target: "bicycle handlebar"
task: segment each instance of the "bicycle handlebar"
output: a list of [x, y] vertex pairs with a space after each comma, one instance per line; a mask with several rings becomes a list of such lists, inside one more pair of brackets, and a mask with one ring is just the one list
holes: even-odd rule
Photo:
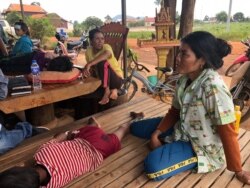
[[241, 40], [241, 44], [242, 43], [248, 47], [250, 47], [250, 42], [248, 38], [247, 40], [243, 41], [245, 40]]
[[149, 72], [151, 71], [146, 67], [143, 65], [138, 63], [136, 59], [135, 59], [132, 51], [130, 50], [132, 49], [128, 49], [128, 57], [132, 57], [131, 58], [137, 69], [141, 71], [145, 69], [148, 73]]

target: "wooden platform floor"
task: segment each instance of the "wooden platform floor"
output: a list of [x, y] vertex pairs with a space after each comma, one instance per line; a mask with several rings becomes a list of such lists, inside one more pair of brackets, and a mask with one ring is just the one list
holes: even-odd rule
[[[226, 170], [225, 167], [215, 172], [207, 174], [197, 174], [187, 171], [174, 176], [166, 180], [156, 182], [148, 180], [143, 171], [143, 161], [149, 151], [147, 143], [149, 141], [137, 138], [129, 134], [122, 142], [122, 149], [118, 152], [108, 157], [96, 171], [88, 173], [78, 178], [67, 185], [66, 188], [97, 188], [101, 187], [116, 188], [124, 187], [133, 188], [141, 187], [150, 188], [158, 187], [169, 188], [175, 187], [182, 188], [190, 188], [188, 187], [202, 188], [211, 187], [216, 188], [233, 187], [231, 188], [250, 187], [241, 183], [235, 178], [233, 173]], [[169, 105], [148, 97], [142, 97], [135, 100], [97, 114], [95, 114], [96, 119], [100, 122], [104, 130], [111, 132], [121, 125], [128, 124], [131, 120], [129, 116], [129, 112], [134, 111], [139, 112], [144, 111], [146, 118], [153, 117], [162, 116], [167, 112]], [[65, 126], [59, 127], [52, 130], [48, 133], [42, 134], [25, 141], [22, 145], [2, 156], [0, 156], [0, 171], [7, 169], [14, 165], [24, 165], [30, 162], [35, 151], [40, 145], [51, 138], [54, 134], [62, 131], [78, 129], [79, 128], [86, 123], [87, 118], [85, 118]], [[250, 170], [250, 132], [240, 129], [239, 140], [242, 158], [242, 163], [245, 170]]]
[[[96, 171], [87, 174], [70, 183], [67, 187], [80, 188], [104, 187], [113, 188], [128, 187], [134, 188], [138, 187], [149, 188], [160, 187], [173, 188], [171, 187], [185, 188], [194, 187], [199, 188], [212, 187], [217, 188], [230, 187], [234, 188], [243, 187], [250, 187], [241, 183], [235, 178], [233, 173], [224, 168], [212, 173], [206, 174], [196, 174], [188, 171], [159, 182], [149, 181], [143, 171], [143, 161], [149, 151], [147, 143], [149, 141], [137, 138], [129, 134], [122, 142], [122, 149], [118, 152], [107, 158], [104, 162]], [[96, 115], [97, 118], [100, 122], [105, 130], [109, 132], [121, 125], [126, 124], [130, 122], [129, 113], [130, 111], [134, 111], [138, 112], [143, 111], [147, 118], [152, 117], [163, 116], [167, 111], [170, 106], [153, 99], [145, 97], [136, 101], [132, 104], [125, 104]], [[239, 137], [242, 159], [243, 168], [250, 171], [250, 132], [241, 129]]]

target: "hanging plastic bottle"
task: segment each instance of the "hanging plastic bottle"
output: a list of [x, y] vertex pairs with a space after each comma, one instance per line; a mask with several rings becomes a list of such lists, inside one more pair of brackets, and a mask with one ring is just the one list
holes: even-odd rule
[[235, 106], [235, 115], [236, 119], [235, 124], [235, 130], [237, 134], [239, 133], [239, 129], [240, 125], [241, 115], [240, 106], [236, 105]]
[[36, 60], [32, 60], [31, 69], [32, 76], [33, 86], [33, 90], [38, 90], [42, 88], [42, 84], [40, 78], [40, 70], [39, 65], [38, 65]]

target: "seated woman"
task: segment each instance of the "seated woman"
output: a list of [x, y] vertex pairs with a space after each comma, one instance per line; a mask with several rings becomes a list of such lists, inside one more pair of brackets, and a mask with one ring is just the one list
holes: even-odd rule
[[121, 87], [123, 78], [122, 70], [121, 69], [118, 62], [114, 56], [111, 46], [107, 44], [104, 44], [104, 36], [102, 32], [98, 29], [94, 29], [89, 32], [89, 37], [91, 46], [87, 48], [86, 52], [85, 54], [87, 63], [84, 69], [83, 73], [84, 77], [86, 77], [90, 76], [91, 68], [95, 68], [96, 71], [98, 76], [102, 81], [102, 86], [104, 89], [104, 94], [102, 98], [99, 102], [99, 104], [103, 105], [108, 103], [110, 98], [111, 99], [117, 99], [118, 95], [118, 89]]
[[30, 33], [27, 25], [21, 20], [14, 24], [14, 27], [16, 35], [20, 37], [13, 48], [13, 49], [10, 54], [11, 55], [18, 55], [27, 53], [31, 53], [33, 50], [33, 44], [30, 38]]
[[181, 41], [179, 52], [176, 59], [177, 63], [177, 71], [183, 75], [177, 82], [176, 93], [169, 111], [164, 117], [143, 120], [132, 123], [131, 128], [131, 133], [139, 137], [150, 139], [150, 145], [153, 150], [149, 153], [144, 162], [144, 167], [147, 175], [150, 179], [157, 180], [168, 178], [180, 172], [192, 169], [199, 173], [205, 173], [212, 172], [223, 167], [225, 162], [228, 170], [234, 172], [236, 177], [243, 183], [250, 184], [250, 173], [242, 169], [239, 144], [237, 138], [234, 125], [235, 119], [234, 106], [230, 92], [220, 76], [216, 70], [223, 66], [223, 58], [231, 52], [231, 46], [225, 41], [215, 37], [210, 33], [202, 31], [196, 31], [185, 36]]

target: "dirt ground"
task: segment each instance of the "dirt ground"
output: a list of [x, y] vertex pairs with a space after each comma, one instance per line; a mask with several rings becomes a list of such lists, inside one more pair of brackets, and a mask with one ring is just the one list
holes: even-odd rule
[[[151, 71], [151, 75], [156, 73], [156, 71], [154, 69], [155, 66], [157, 66], [157, 56], [153, 47], [149, 47], [141, 48], [137, 46], [137, 39], [128, 39], [127, 43], [128, 47], [132, 49], [133, 51], [137, 53], [138, 58], [138, 62], [139, 62], [146, 65]], [[240, 42], [230, 42], [230, 43], [232, 46], [232, 53], [226, 57], [224, 59], [224, 63], [223, 67], [218, 71], [222, 74], [224, 74], [227, 68], [230, 66], [234, 59], [238, 57], [239, 55], [244, 53], [244, 52], [247, 48]], [[85, 60], [84, 53], [81, 53], [77, 59], [78, 59], [78, 63], [83, 64], [85, 64]], [[250, 130], [250, 120], [248, 120], [241, 124], [241, 127], [246, 129], [249, 130]], [[141, 94], [136, 94], [136, 97], [138, 97], [142, 94], [140, 93]]]
[[[133, 49], [138, 55], [139, 61], [142, 62], [153, 65], [156, 65], [157, 61], [157, 57], [155, 51], [155, 50], [153, 47], [149, 48], [141, 48], [137, 46], [137, 39], [128, 39], [128, 47]], [[224, 72], [234, 59], [241, 54], [246, 50], [246, 47], [240, 42], [230, 42], [230, 43], [232, 46], [232, 53], [225, 58], [224, 60], [224, 64], [222, 72]]]

